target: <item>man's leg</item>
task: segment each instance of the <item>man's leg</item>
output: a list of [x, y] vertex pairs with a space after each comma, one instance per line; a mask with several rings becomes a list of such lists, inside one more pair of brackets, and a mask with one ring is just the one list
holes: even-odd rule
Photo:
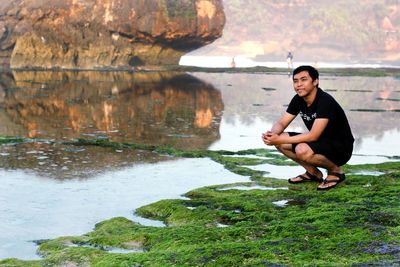
[[[343, 169], [321, 154], [315, 154], [308, 144], [304, 143], [301, 143], [296, 146], [294, 153], [291, 144], [287, 144], [277, 145], [276, 148], [282, 153], [289, 158], [293, 160], [303, 167], [305, 168], [305, 170], [319, 178], [322, 177], [322, 174], [317, 167], [321, 167], [325, 169], [329, 172], [343, 173]], [[330, 182], [319, 185], [320, 188], [330, 187], [337, 182]], [[332, 175], [328, 175], [327, 180], [337, 180], [337, 177]], [[290, 180], [294, 182], [303, 180], [301, 177], [295, 177]], [[288, 133], [281, 133], [285, 135], [288, 135]], [[307, 177], [307, 174], [302, 175]]]
[[[290, 144], [283, 144], [281, 145], [277, 145], [276, 147], [278, 151], [279, 151], [287, 157], [298, 163], [301, 166], [308, 172], [313, 175], [319, 178], [322, 178], [322, 174], [320, 170], [316, 167], [316, 165], [311, 164], [301, 159], [296, 153], [292, 151], [292, 145]], [[304, 179], [298, 176], [291, 179], [290, 180], [294, 182], [298, 182]], [[306, 173], [302, 175], [308, 178], [310, 178]], [[282, 134], [286, 134], [288, 133], [284, 133]], [[310, 149], [312, 152], [311, 148]]]
[[[296, 146], [295, 153], [299, 160], [304, 162], [309, 165], [317, 167], [321, 167], [327, 170], [328, 172], [343, 173], [343, 170], [341, 166], [338, 166], [330, 160], [321, 154], [315, 154], [313, 150], [309, 146], [309, 145], [305, 143], [301, 143]], [[337, 182], [337, 177], [332, 175], [328, 175], [326, 179], [328, 180], [332, 180], [332, 182], [327, 182], [320, 185], [319, 188], [324, 188], [334, 186]]]

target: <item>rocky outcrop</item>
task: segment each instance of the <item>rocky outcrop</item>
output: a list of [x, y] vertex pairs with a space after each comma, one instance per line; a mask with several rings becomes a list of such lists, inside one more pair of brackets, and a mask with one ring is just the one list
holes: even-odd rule
[[178, 63], [180, 56], [209, 43], [221, 36], [225, 19], [221, 0], [67, 0], [2, 0], [0, 7], [0, 57], [3, 63], [13, 68], [54, 68], [71, 69], [116, 68], [133, 67], [151, 65], [153, 66]]

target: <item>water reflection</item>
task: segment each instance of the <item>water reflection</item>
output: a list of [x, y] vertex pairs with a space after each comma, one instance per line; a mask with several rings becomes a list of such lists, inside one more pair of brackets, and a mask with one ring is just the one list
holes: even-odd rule
[[[223, 106], [220, 92], [211, 85], [184, 73], [165, 72], [139, 73], [117, 72], [47, 72], [19, 71], [10, 73], [2, 73], [0, 87], [0, 135], [20, 136], [34, 138], [43, 138], [47, 140], [68, 140], [72, 138], [108, 138], [112, 140], [161, 145], [172, 145], [179, 148], [190, 148], [205, 149], [219, 137], [219, 127]], [[30, 143], [0, 147], [0, 168], [9, 169], [22, 169], [35, 172], [43, 176], [61, 179], [77, 177], [89, 177], [105, 170], [116, 169], [131, 165], [146, 162], [152, 163], [169, 158], [142, 151], [117, 151], [113, 149], [86, 147], [69, 148], [58, 144]]]
[[159, 144], [169, 144], [181, 148], [206, 148], [219, 137], [219, 124], [223, 107], [220, 92], [210, 85], [187, 74], [167, 72], [152, 73], [104, 72], [43, 72], [19, 71], [11, 73], [3, 73], [1, 77], [0, 110], [0, 117], [4, 123], [0, 127], [0, 135], [25, 136], [33, 138], [46, 138], [65, 139], [81, 137], [107, 137], [115, 141], [129, 141], [138, 143]]
[[[291, 79], [285, 75], [273, 74], [219, 73], [198, 73], [188, 74], [168, 72], [139, 73], [117, 72], [24, 72], [2, 73], [0, 88], [0, 117], [2, 121], [0, 128], [0, 135], [11, 135], [65, 139], [81, 137], [107, 137], [116, 141], [129, 141], [139, 143], [174, 145], [179, 148], [193, 148], [197, 149], [212, 148], [232, 149], [234, 147], [220, 146], [223, 142], [234, 146], [240, 143], [243, 147], [254, 146], [263, 146], [258, 135], [281, 115], [293, 94]], [[356, 149], [363, 147], [363, 140], [369, 138], [382, 139], [387, 132], [399, 132], [400, 106], [400, 80], [393, 77], [338, 77], [322, 75], [320, 84], [340, 102], [348, 115], [356, 140]], [[227, 129], [232, 129], [233, 135], [220, 136]], [[250, 130], [255, 134], [250, 136], [254, 141], [244, 140]], [[294, 127], [303, 127], [301, 122], [297, 121]]]
[[[193, 73], [198, 78], [211, 83], [221, 91], [224, 107], [224, 112], [220, 128], [221, 138], [212, 145], [210, 149], [244, 149], [250, 147], [264, 147], [260, 139], [260, 133], [270, 127], [272, 123], [281, 116], [294, 93], [292, 87], [292, 80], [285, 75], [247, 74], [233, 74]], [[399, 155], [397, 147], [400, 147], [400, 79], [393, 77], [368, 77], [346, 76], [340, 77], [321, 75], [320, 80], [321, 87], [333, 95], [346, 111], [356, 139], [355, 153], [370, 154]], [[303, 129], [303, 123], [296, 119], [295, 123], [291, 129]]]
[[[260, 134], [279, 118], [293, 94], [291, 79], [285, 75], [273, 74], [220, 73], [195, 73], [189, 74], [170, 72], [134, 73], [122, 72], [44, 72], [21, 71], [1, 74], [0, 93], [0, 135], [22, 136], [61, 140], [80, 137], [107, 137], [113, 140], [139, 143], [172, 145], [179, 148], [200, 149], [222, 149], [235, 150], [256, 147], [265, 147], [260, 138]], [[398, 155], [400, 115], [400, 80], [393, 77], [338, 77], [321, 75], [320, 85], [338, 100], [346, 111], [356, 138], [355, 153], [375, 155]], [[135, 162], [153, 162], [166, 159], [147, 152], [128, 152], [86, 147], [71, 151], [61, 145], [37, 144], [26, 144], [15, 146], [1, 146], [0, 151], [0, 168], [33, 170], [44, 175], [60, 178], [77, 177], [87, 177], [104, 169], [124, 167]], [[291, 129], [298, 130], [303, 127], [303, 123], [298, 119]]]

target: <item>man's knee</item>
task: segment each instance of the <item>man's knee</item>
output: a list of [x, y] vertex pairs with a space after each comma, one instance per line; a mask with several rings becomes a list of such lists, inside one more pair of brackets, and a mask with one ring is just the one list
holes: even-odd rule
[[275, 147], [277, 150], [282, 152], [282, 145], [275, 145]]
[[295, 151], [297, 158], [303, 161], [306, 161], [311, 158], [312, 155], [314, 154], [311, 148], [305, 143], [301, 143], [296, 146]]
[[283, 152], [289, 150], [291, 150], [291, 146], [292, 148], [291, 144], [282, 144], [278, 145], [275, 145], [275, 147], [278, 151]]

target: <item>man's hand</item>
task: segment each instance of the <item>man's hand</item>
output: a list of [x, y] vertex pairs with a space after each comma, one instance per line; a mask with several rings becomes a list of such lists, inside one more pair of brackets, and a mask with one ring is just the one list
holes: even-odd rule
[[262, 138], [263, 142], [267, 145], [274, 145], [278, 144], [277, 142], [279, 138], [279, 135], [270, 131], [268, 131], [262, 134]]

